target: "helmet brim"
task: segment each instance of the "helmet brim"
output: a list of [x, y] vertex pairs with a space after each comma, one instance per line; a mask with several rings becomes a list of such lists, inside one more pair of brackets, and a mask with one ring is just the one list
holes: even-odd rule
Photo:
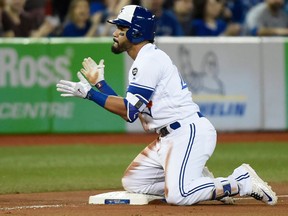
[[120, 26], [129, 27], [131, 26], [131, 22], [130, 24], [128, 21], [120, 19], [110, 19], [112, 20], [107, 20], [108, 23]]

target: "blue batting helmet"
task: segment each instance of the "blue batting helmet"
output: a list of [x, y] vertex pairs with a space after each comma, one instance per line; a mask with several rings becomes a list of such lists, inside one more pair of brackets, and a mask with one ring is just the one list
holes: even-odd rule
[[129, 6], [124, 6], [121, 10], [117, 18], [112, 20], [108, 20], [109, 23], [121, 26], [127, 27], [129, 28], [126, 34], [127, 39], [134, 44], [141, 43], [139, 42], [146, 41], [154, 41], [155, 33], [155, 17], [151, 12], [144, 8], [140, 6], [136, 5], [127, 5]]

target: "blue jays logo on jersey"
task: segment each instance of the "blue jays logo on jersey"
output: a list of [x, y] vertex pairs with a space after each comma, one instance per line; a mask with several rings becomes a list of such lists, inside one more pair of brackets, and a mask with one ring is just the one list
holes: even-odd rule
[[135, 76], [137, 74], [138, 70], [138, 68], [133, 68], [132, 71], [132, 75]]

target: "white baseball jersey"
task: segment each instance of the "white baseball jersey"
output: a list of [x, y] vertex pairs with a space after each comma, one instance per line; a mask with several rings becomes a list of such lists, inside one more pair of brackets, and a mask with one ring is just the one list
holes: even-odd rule
[[142, 112], [148, 124], [149, 129], [152, 130], [163, 127], [163, 126], [176, 121], [184, 119], [199, 111], [198, 105], [193, 102], [191, 94], [176, 67], [167, 54], [156, 47], [156, 45], [150, 43], [141, 48], [129, 72], [129, 84], [128, 91], [135, 95], [144, 97], [148, 105]]

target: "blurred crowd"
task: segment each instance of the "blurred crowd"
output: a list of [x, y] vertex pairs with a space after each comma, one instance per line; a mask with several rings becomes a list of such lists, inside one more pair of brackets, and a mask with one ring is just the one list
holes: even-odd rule
[[129, 4], [134, 4], [141, 5], [149, 9], [155, 15], [157, 26], [156, 35], [159, 36], [284, 36], [288, 35], [288, 0], [135, 0], [27, 0], [0, 0], [0, 37], [92, 37], [111, 36], [113, 29], [113, 25], [109, 25], [105, 20], [115, 18], [123, 6]]

